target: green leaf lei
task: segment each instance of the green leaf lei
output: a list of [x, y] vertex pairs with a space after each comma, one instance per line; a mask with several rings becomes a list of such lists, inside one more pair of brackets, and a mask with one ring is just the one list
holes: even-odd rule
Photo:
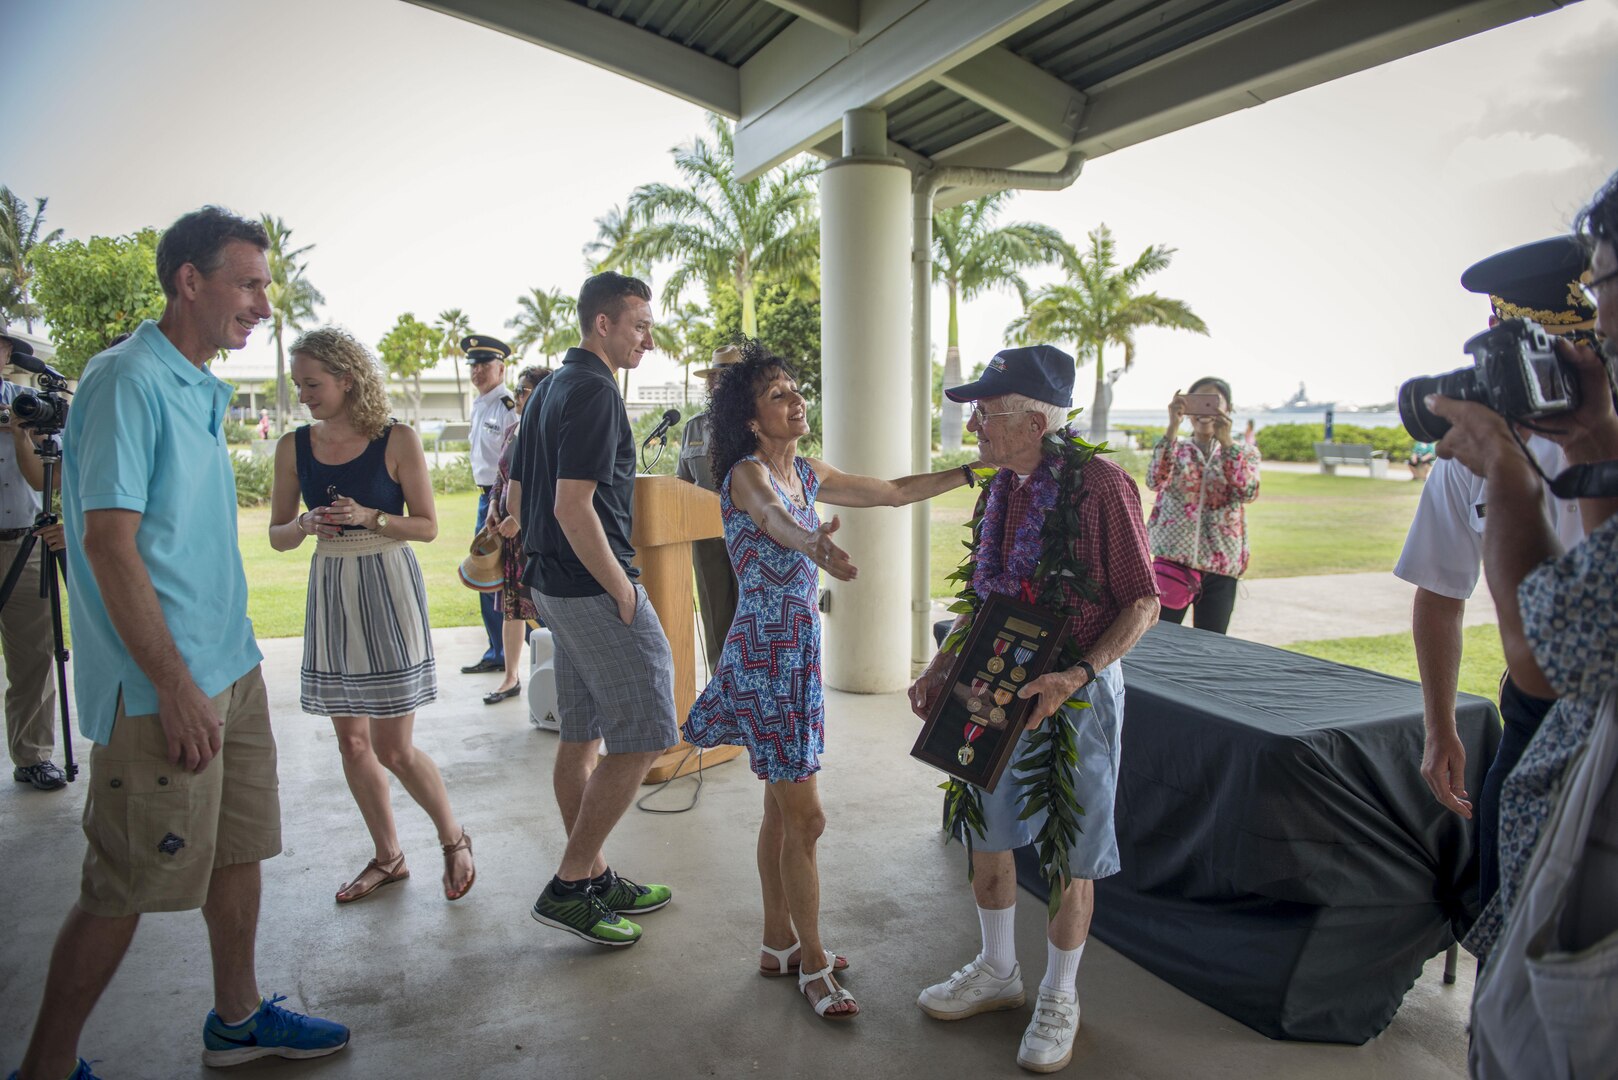
[[[1049, 888], [1049, 916], [1057, 915], [1064, 889], [1073, 879], [1067, 855], [1081, 831], [1085, 810], [1076, 798], [1067, 774], [1079, 766], [1077, 723], [1065, 709], [1060, 709], [1029, 737], [1029, 751], [1020, 763], [1028, 769], [1012, 781], [1021, 789], [1022, 821], [1045, 809], [1047, 815], [1036, 841], [1042, 872]], [[1109, 452], [1105, 444], [1092, 445], [1067, 428], [1045, 435], [1043, 453], [1060, 455], [1058, 471], [1059, 493], [1041, 528], [1041, 553], [1032, 578], [1041, 587], [1035, 603], [1048, 610], [1072, 618], [1079, 612], [1067, 602], [1062, 585], [1064, 581], [1089, 601], [1099, 597], [1100, 591], [1086, 566], [1074, 558], [1072, 541], [1080, 527], [1078, 508], [1082, 491], [1084, 466], [1098, 453]], [[961, 586], [949, 611], [968, 617], [946, 637], [940, 652], [958, 654], [984, 601], [972, 586], [986, 499], [980, 499], [970, 523], [972, 541], [962, 543], [968, 550], [959, 567], [945, 579]], [[946, 792], [946, 837], [961, 834], [968, 855], [968, 881], [972, 878], [973, 836], [985, 836], [981, 791], [953, 777], [939, 786]], [[1064, 644], [1059, 663], [1064, 667], [1076, 666], [1083, 652], [1072, 640]], [[976, 487], [985, 488], [998, 470], [978, 469]], [[1089, 708], [1089, 703], [1073, 697], [1064, 704], [1074, 710]]]

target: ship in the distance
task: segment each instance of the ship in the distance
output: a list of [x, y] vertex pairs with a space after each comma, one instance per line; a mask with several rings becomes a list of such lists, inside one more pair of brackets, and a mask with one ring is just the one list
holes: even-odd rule
[[1268, 411], [1279, 413], [1317, 413], [1336, 408], [1336, 402], [1311, 401], [1308, 397], [1304, 383], [1300, 382], [1298, 391], [1283, 404], [1271, 407]]

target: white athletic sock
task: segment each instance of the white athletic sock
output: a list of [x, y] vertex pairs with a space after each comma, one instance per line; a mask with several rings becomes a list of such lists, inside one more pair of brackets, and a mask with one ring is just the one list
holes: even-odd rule
[[1048, 955], [1047, 970], [1041, 984], [1041, 989], [1053, 990], [1076, 995], [1076, 978], [1085, 943], [1071, 950], [1064, 950], [1047, 940]]
[[982, 954], [986, 965], [997, 978], [1008, 978], [1016, 965], [1014, 930], [1015, 909], [1014, 905], [1003, 909], [988, 909], [978, 906], [983, 945]]

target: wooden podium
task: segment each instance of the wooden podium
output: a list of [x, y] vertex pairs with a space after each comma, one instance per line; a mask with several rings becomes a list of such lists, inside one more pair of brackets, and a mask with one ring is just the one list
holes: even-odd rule
[[[639, 474], [634, 486], [632, 542], [637, 552], [635, 562], [641, 571], [640, 582], [645, 588], [671, 646], [674, 668], [674, 707], [682, 729], [696, 696], [692, 542], [724, 535], [718, 495], [673, 476]], [[644, 781], [648, 784], [658, 783], [727, 761], [743, 752], [740, 746], [723, 746], [705, 750], [687, 755], [693, 748], [683, 739], [656, 760]]]

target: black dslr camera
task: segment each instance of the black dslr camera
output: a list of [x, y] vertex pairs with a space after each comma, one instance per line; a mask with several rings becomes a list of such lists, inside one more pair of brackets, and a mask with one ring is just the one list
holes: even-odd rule
[[43, 390], [19, 389], [8, 408], [0, 407], [0, 423], [14, 422], [23, 427], [41, 434], [50, 435], [61, 433], [65, 425], [70, 404], [63, 395], [67, 386], [55, 387], [47, 380], [42, 383]]
[[1474, 357], [1475, 365], [1439, 375], [1412, 378], [1399, 387], [1398, 402], [1400, 417], [1407, 432], [1419, 442], [1436, 442], [1449, 431], [1451, 424], [1428, 409], [1423, 399], [1431, 394], [1483, 404], [1511, 422], [1529, 422], [1570, 412], [1580, 405], [1578, 377], [1555, 353], [1551, 338], [1539, 324], [1523, 319], [1510, 319], [1468, 339], [1462, 350]]

